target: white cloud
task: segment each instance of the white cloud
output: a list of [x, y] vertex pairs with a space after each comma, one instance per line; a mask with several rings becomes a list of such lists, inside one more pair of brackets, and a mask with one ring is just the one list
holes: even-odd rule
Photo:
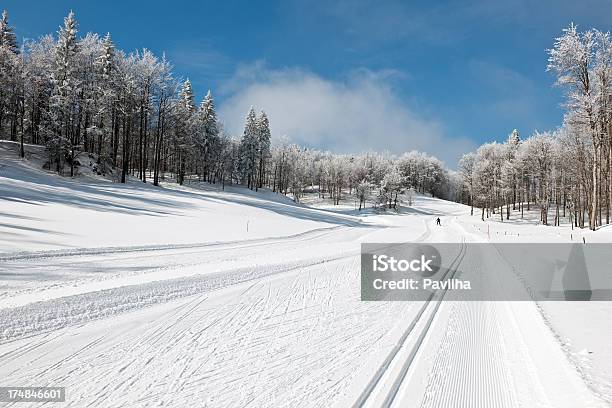
[[413, 110], [392, 91], [392, 84], [398, 73], [391, 71], [374, 72], [367, 70], [356, 70], [343, 81], [332, 81], [300, 69], [268, 70], [262, 62], [238, 68], [236, 76], [223, 87], [222, 91], [228, 95], [220, 106], [220, 115], [230, 134], [241, 135], [245, 115], [251, 106], [266, 111], [270, 119], [272, 133], [275, 138], [286, 134], [291, 141], [308, 146], [343, 153], [358, 153], [366, 150], [389, 151], [396, 153], [412, 150], [423, 151], [436, 156], [453, 168], [461, 154], [472, 149], [475, 145], [467, 139], [447, 137], [443, 126], [435, 120], [423, 117]]

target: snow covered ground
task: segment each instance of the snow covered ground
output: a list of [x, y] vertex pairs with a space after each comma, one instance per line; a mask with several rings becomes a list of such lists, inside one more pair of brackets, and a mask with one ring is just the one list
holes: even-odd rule
[[69, 248], [147, 245], [188, 244], [264, 238], [280, 235], [285, 236], [334, 225], [355, 225], [360, 219], [296, 206], [289, 198], [268, 192], [248, 194], [243, 189], [229, 188], [225, 193], [215, 186], [203, 190], [173, 187], [162, 189], [134, 180], [125, 185], [117, 184], [83, 170], [82, 175], [74, 181], [40, 169], [44, 160], [44, 147], [28, 146], [32, 158], [24, 162], [17, 158], [17, 144], [3, 141], [0, 145], [0, 196], [2, 200], [2, 210], [0, 216], [0, 253]]
[[[0, 376], [3, 386], [66, 386], [66, 407], [204, 406], [217, 407], [309, 406], [533, 407], [603, 407], [612, 404], [611, 302], [558, 303], [508, 302], [364, 302], [360, 301], [359, 254], [361, 242], [564, 242], [573, 241], [612, 242], [609, 231], [589, 232], [491, 220], [483, 223], [464, 206], [422, 196], [398, 214], [367, 212], [360, 217], [346, 205], [339, 210], [306, 208], [269, 192], [255, 193], [241, 189], [154, 187], [137, 182], [120, 185], [86, 174], [74, 181], [41, 171], [35, 156], [25, 163], [16, 158], [10, 144], [0, 144]], [[457, 265], [470, 265], [467, 247], [457, 254]], [[488, 259], [490, 265], [501, 265], [502, 259]], [[443, 228], [434, 225], [437, 216], [441, 217]]]

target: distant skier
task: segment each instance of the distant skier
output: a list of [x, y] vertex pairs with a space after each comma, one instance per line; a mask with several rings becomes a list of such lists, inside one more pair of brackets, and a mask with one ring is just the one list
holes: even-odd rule
[[441, 219], [438, 217], [436, 221], [437, 226], [441, 226]]

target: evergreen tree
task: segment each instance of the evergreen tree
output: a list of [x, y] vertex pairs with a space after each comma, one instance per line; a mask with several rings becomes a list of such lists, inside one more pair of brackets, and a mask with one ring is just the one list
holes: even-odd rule
[[194, 114], [196, 111], [195, 101], [192, 86], [188, 78], [184, 83], [178, 97], [176, 112], [175, 147], [175, 152], [177, 164], [177, 182], [182, 185], [184, 181], [187, 162], [188, 160], [188, 154], [194, 144], [192, 139], [194, 122]]
[[181, 90], [179, 94], [179, 104], [181, 104], [181, 109], [184, 109], [187, 113], [191, 114], [195, 112], [195, 100], [193, 92], [192, 86], [189, 79], [186, 79]]
[[[97, 84], [96, 95], [99, 105], [96, 118], [98, 129], [98, 138], [95, 151], [99, 156], [98, 171], [103, 175], [106, 171], [106, 166], [111, 157], [116, 158], [116, 151], [113, 156], [111, 149], [105, 151], [106, 141], [113, 141], [114, 120], [116, 116], [114, 109], [117, 95], [115, 77], [117, 69], [116, 61], [115, 48], [109, 32], [103, 39], [102, 48], [102, 52], [96, 61], [98, 78]], [[105, 128], [105, 122], [109, 122], [109, 126]], [[109, 149], [115, 144], [110, 143]]]
[[517, 129], [514, 129], [510, 134], [508, 137], [508, 144], [517, 148], [521, 141], [519, 133]]
[[247, 115], [244, 130], [240, 145], [240, 171], [243, 181], [247, 183], [247, 186], [252, 190], [254, 186], [257, 167], [258, 148], [259, 144], [258, 136], [259, 130], [257, 117], [252, 106]]
[[110, 33], [107, 33], [103, 40], [103, 52], [100, 57], [98, 61], [101, 68], [102, 80], [108, 81], [114, 73], [115, 67], [114, 58], [115, 60], [115, 47], [111, 37]]
[[64, 19], [64, 25], [58, 32], [58, 41], [55, 50], [55, 55], [54, 66], [55, 70], [53, 74], [56, 87], [62, 95], [68, 95], [72, 90], [75, 84], [73, 82], [73, 74], [75, 70], [74, 64], [74, 60], [78, 50], [78, 44], [76, 36], [77, 32], [77, 23], [73, 12], [71, 11], [68, 16]]
[[18, 106], [22, 101], [20, 90], [22, 88], [23, 82], [21, 77], [24, 69], [23, 59], [18, 56], [16, 42], [11, 28], [8, 24], [8, 16], [5, 10], [0, 21], [0, 134], [2, 134], [2, 128], [6, 117], [10, 124], [10, 132], [11, 140], [16, 140]]
[[264, 111], [261, 111], [260, 115], [257, 119], [258, 155], [259, 166], [258, 167], [258, 180], [256, 188], [263, 186], [266, 166], [266, 162], [270, 154], [271, 135], [268, 118]]
[[2, 14], [2, 18], [0, 20], [0, 47], [6, 47], [11, 51], [16, 54], [19, 52], [17, 41], [13, 29], [8, 22], [8, 13], [5, 9]]
[[203, 171], [205, 179], [209, 181], [213, 181], [213, 163], [218, 163], [220, 155], [219, 127], [213, 99], [210, 89], [201, 104], [199, 111], [200, 129], [202, 140], [201, 139], [202, 158], [204, 162]]
[[52, 76], [53, 86], [53, 93], [51, 99], [51, 104], [48, 134], [48, 146], [51, 154], [56, 163], [56, 169], [59, 173], [61, 169], [62, 157], [66, 158], [71, 166], [71, 174], [73, 174], [74, 143], [73, 108], [74, 99], [72, 94], [76, 91], [77, 85], [75, 75], [75, 59], [78, 49], [78, 45], [76, 36], [77, 30], [77, 23], [72, 11], [64, 20], [64, 25], [58, 32], [58, 40], [54, 49], [53, 70]]
[[218, 137], [219, 133], [216, 111], [215, 112], [214, 100], [212, 94], [209, 89], [201, 105], [201, 109], [203, 117], [204, 127], [207, 137]]

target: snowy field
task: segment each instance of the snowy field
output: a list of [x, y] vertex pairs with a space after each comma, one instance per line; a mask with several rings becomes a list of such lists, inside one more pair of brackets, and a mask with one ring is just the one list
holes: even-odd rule
[[17, 144], [3, 141], [0, 145], [0, 167], [2, 207], [2, 221], [0, 225], [0, 253], [92, 247], [210, 243], [291, 235], [329, 226], [360, 223], [360, 219], [302, 208], [297, 208], [290, 199], [272, 193], [246, 194], [241, 188], [239, 194], [233, 193], [235, 188], [223, 193], [215, 186], [202, 191], [179, 187], [160, 189], [135, 180], [124, 186], [92, 175], [85, 164], [78, 182], [39, 170], [45, 157], [44, 147], [31, 146], [30, 161], [21, 163], [17, 157]]
[[[278, 406], [297, 407], [603, 407], [612, 405], [612, 302], [533, 303], [529, 302], [360, 302], [359, 251], [362, 242], [581, 242], [612, 242], [612, 232], [603, 229], [595, 232], [534, 225], [528, 221], [480, 221], [479, 213], [469, 216], [469, 207], [418, 195], [410, 208], [402, 207], [399, 213], [354, 212], [352, 201], [334, 209], [322, 202], [318, 209], [304, 206], [272, 193], [204, 186], [156, 188], [136, 181], [121, 185], [84, 173], [75, 181], [39, 170], [40, 158], [33, 149], [28, 162], [15, 159], [14, 144], [0, 144], [0, 375], [3, 384], [15, 386], [66, 386], [67, 400], [62, 406], [144, 407], [161, 406], [258, 407]], [[469, 265], [470, 254], [463, 250], [457, 254], [457, 264]], [[499, 258], [487, 260], [492, 266], [505, 262]], [[435, 225], [436, 217], [442, 218], [442, 228]], [[305, 201], [317, 207], [315, 197]]]

